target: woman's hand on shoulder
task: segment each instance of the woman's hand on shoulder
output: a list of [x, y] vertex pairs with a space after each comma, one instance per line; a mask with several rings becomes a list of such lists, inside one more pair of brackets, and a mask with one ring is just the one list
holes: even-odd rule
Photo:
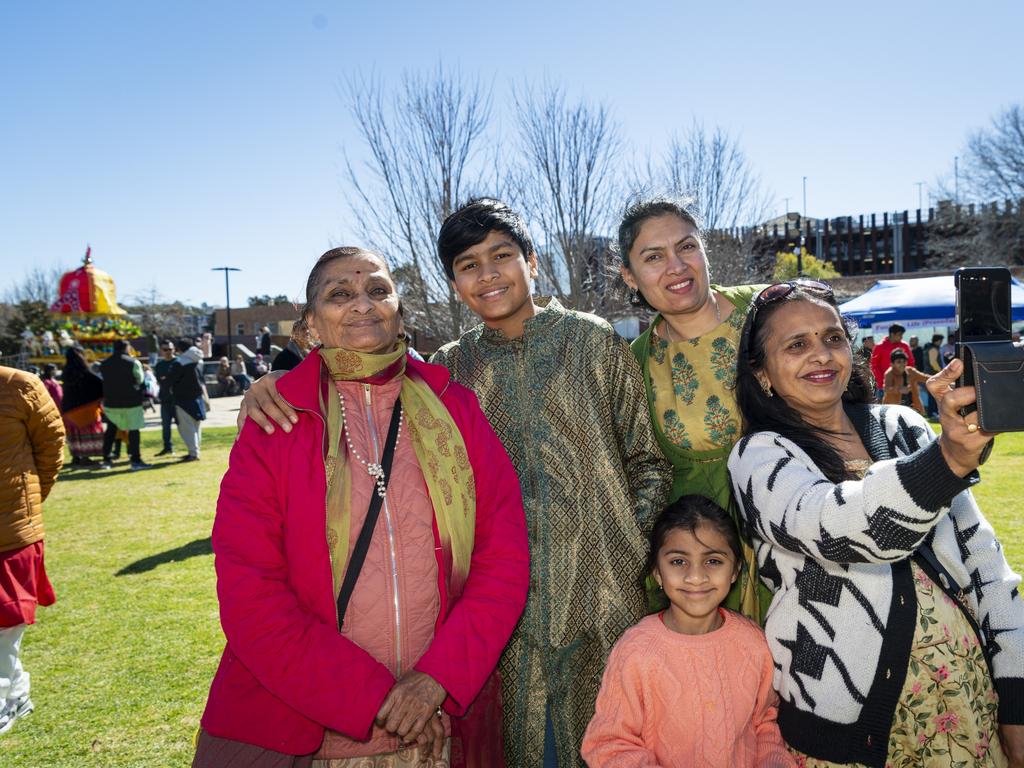
[[965, 416], [960, 415], [960, 410], [976, 401], [976, 394], [973, 387], [954, 387], [963, 369], [963, 362], [955, 358], [938, 373], [928, 379], [926, 386], [930, 394], [937, 401], [942, 432], [938, 440], [943, 456], [952, 472], [963, 478], [979, 466], [982, 453], [994, 434], [978, 430], [978, 417], [976, 411]]
[[268, 434], [273, 434], [275, 421], [287, 433], [291, 431], [292, 425], [297, 422], [297, 414], [277, 391], [277, 380], [287, 373], [284, 369], [268, 373], [253, 383], [245, 394], [241, 402], [236, 423], [240, 433], [246, 418], [250, 418]]

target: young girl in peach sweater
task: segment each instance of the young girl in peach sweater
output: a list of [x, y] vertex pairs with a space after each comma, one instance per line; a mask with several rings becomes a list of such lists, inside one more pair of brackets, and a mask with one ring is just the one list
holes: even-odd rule
[[665, 611], [647, 617], [625, 632], [611, 651], [593, 717], [586, 732], [581, 752], [589, 768], [667, 768], [680, 766], [788, 768], [796, 763], [786, 750], [776, 720], [777, 697], [772, 686], [773, 662], [762, 631], [755, 623], [720, 606], [741, 568], [740, 540], [729, 514], [702, 496], [684, 496], [665, 509], [656, 520], [651, 534], [648, 567], [671, 604]]

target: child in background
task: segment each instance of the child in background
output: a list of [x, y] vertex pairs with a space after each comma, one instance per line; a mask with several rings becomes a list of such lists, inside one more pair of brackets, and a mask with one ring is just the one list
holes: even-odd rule
[[773, 661], [762, 631], [754, 622], [721, 606], [742, 565], [739, 537], [728, 513], [703, 496], [681, 497], [660, 514], [651, 533], [647, 568], [670, 601], [666, 611], [646, 617], [622, 636], [610, 654], [595, 712], [584, 737], [581, 753], [589, 767], [720, 766], [734, 768], [769, 766], [779, 768], [797, 765], [786, 750], [776, 721], [777, 697], [772, 687]]

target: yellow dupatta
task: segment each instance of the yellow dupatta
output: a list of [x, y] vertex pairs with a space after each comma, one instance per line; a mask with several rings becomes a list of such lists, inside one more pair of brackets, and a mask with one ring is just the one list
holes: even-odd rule
[[[318, 352], [332, 380], [381, 384], [402, 376], [400, 396], [405, 424], [403, 431], [411, 440], [430, 495], [443, 553], [451, 562], [450, 591], [459, 594], [469, 571], [475, 532], [475, 492], [474, 477], [464, 440], [449, 412], [429, 385], [406, 372], [406, 346], [400, 343], [394, 353], [368, 354], [346, 349], [320, 347]], [[325, 460], [327, 483], [327, 525], [335, 594], [340, 590], [347, 562], [351, 522], [351, 477], [347, 451], [343, 449], [341, 402], [331, 385], [325, 398], [322, 389], [320, 406], [326, 422], [328, 437], [328, 454]]]

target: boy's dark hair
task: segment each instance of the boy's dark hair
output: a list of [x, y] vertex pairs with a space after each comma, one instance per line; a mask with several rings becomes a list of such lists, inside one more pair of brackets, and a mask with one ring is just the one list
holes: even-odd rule
[[[778, 311], [793, 301], [806, 301], [830, 307], [839, 315], [846, 338], [851, 344], [856, 327], [855, 323], [841, 316], [833, 295], [825, 296], [797, 285], [789, 294], [748, 313], [742, 330], [737, 354], [736, 401], [742, 418], [744, 435], [763, 431], [776, 432], [798, 445], [829, 480], [835, 483], [851, 479], [843, 458], [826, 438], [821, 429], [810, 424], [782, 398], [762, 389], [756, 373], [765, 367], [767, 355], [766, 344], [768, 321]], [[849, 383], [841, 398], [848, 405], [865, 405], [874, 402], [873, 380], [865, 359], [854, 355]]]
[[437, 253], [449, 279], [454, 280], [453, 262], [457, 256], [486, 239], [492, 231], [499, 231], [511, 237], [521, 250], [525, 259], [535, 250], [525, 222], [521, 216], [504, 203], [494, 198], [482, 197], [471, 200], [447, 217], [441, 227], [437, 240]]
[[740, 539], [735, 525], [729, 513], [714, 502], [701, 495], [685, 495], [673, 502], [660, 513], [654, 523], [649, 539], [647, 573], [652, 572], [657, 564], [658, 553], [663, 545], [668, 534], [673, 530], [682, 529], [694, 534], [701, 523], [706, 523], [719, 532], [726, 540], [736, 560], [736, 568], [740, 567], [743, 561]]

